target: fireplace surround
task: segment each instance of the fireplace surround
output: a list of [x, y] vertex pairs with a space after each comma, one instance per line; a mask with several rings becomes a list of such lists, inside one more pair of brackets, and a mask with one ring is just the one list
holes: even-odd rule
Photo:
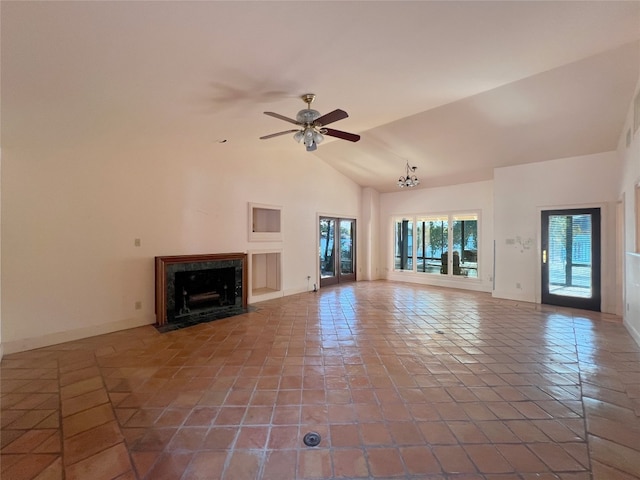
[[241, 314], [247, 312], [247, 255], [243, 253], [161, 256], [155, 257], [155, 269], [156, 327], [161, 331], [168, 331], [199, 323]]

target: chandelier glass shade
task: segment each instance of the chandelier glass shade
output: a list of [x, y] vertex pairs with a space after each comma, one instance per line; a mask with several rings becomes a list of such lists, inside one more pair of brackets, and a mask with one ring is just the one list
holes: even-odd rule
[[400, 177], [398, 181], [397, 185], [402, 188], [407, 187], [413, 187], [419, 185], [419, 179], [416, 177], [415, 172], [417, 168], [416, 166], [411, 167], [407, 160], [406, 167], [406, 171], [405, 175]]

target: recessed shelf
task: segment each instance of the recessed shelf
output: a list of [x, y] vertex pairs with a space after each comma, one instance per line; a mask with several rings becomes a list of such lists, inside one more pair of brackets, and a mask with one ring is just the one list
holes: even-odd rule
[[281, 281], [282, 257], [280, 249], [270, 251], [257, 251], [249, 253], [251, 285], [250, 294], [252, 300], [260, 300], [277, 297], [282, 295]]
[[274, 289], [265, 287], [266, 288], [255, 288], [251, 291], [253, 296], [258, 296], [268, 294], [279, 291]]
[[282, 241], [282, 236], [281, 207], [254, 203], [249, 203], [249, 241]]

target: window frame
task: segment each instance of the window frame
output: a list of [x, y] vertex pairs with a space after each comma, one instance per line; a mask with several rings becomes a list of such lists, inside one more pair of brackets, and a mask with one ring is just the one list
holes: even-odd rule
[[[431, 278], [454, 279], [462, 279], [470, 281], [481, 281], [481, 273], [482, 267], [480, 259], [482, 250], [481, 239], [482, 220], [481, 211], [472, 209], [443, 212], [405, 215], [393, 215], [392, 220], [392, 243], [391, 254], [392, 260], [391, 264], [393, 273], [417, 274]], [[425, 222], [440, 221], [446, 224], [447, 230], [446, 244], [440, 245], [441, 255], [454, 251], [454, 222], [464, 220], [471, 221], [475, 219], [476, 223], [476, 246], [475, 263], [475, 267], [464, 267], [463, 271], [468, 273], [461, 274], [459, 269], [453, 269], [453, 258], [447, 258], [447, 266], [441, 268], [434, 266], [433, 258], [428, 272], [426, 262], [423, 251], [422, 257], [418, 257], [419, 244], [421, 238], [419, 225]], [[406, 254], [411, 260], [411, 268], [398, 268], [398, 233], [399, 223], [405, 221], [412, 225], [409, 234], [412, 240], [411, 251]], [[475, 270], [476, 276], [468, 276], [469, 270]], [[422, 234], [426, 233], [426, 227]]]

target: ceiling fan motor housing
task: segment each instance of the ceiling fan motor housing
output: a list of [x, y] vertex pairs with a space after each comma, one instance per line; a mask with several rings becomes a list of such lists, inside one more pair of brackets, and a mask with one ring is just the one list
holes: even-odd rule
[[313, 109], [304, 109], [297, 112], [296, 120], [300, 123], [310, 125], [321, 116], [319, 112]]

